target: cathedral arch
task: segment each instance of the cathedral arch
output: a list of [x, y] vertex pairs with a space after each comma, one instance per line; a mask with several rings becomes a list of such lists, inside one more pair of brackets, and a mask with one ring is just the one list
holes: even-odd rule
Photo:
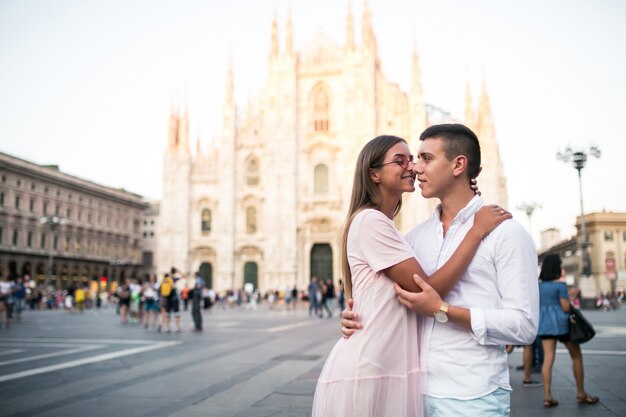
[[211, 231], [212, 214], [210, 209], [204, 209], [202, 210], [201, 219], [201, 230], [203, 233], [207, 233]]
[[251, 186], [255, 186], [259, 184], [260, 180], [260, 165], [259, 160], [256, 156], [252, 155], [246, 160], [246, 184]]
[[323, 164], [317, 164], [314, 169], [314, 194], [320, 195], [324, 195], [328, 194], [329, 184], [329, 178], [328, 169], [327, 165]]
[[253, 291], [258, 288], [258, 264], [255, 262], [246, 262], [244, 265], [244, 288], [247, 283], [251, 284], [253, 288]]
[[333, 255], [331, 246], [327, 243], [318, 243], [313, 245], [310, 256], [310, 280], [314, 275], [318, 280], [322, 280], [326, 281], [328, 279], [333, 280]]
[[200, 276], [204, 279], [206, 288], [210, 288], [209, 289], [213, 288], [213, 268], [212, 264], [208, 262], [203, 262], [205, 263], [200, 264], [199, 271]]
[[310, 96], [312, 115], [312, 127], [314, 132], [324, 133], [329, 131], [330, 123], [330, 102], [331, 104], [329, 89], [325, 84], [319, 83], [314, 88]]

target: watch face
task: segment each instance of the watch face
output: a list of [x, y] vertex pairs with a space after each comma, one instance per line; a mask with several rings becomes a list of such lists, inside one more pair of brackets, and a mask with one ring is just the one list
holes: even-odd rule
[[435, 313], [435, 319], [439, 322], [444, 323], [448, 321], [448, 317], [446, 313], [442, 311], [439, 311]]

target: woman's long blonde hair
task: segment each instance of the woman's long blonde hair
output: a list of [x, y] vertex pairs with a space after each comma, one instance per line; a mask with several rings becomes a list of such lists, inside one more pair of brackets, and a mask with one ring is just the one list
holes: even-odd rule
[[[370, 208], [379, 209], [382, 202], [382, 196], [376, 184], [372, 181], [371, 176], [372, 170], [380, 168], [384, 160], [387, 151], [400, 142], [407, 143], [404, 139], [395, 136], [383, 135], [370, 140], [364, 147], [359, 154], [356, 164], [349, 209], [343, 231], [342, 240], [342, 268], [344, 280], [344, 291], [347, 299], [352, 298], [352, 284], [350, 267], [348, 262], [347, 253], [347, 239], [349, 230], [353, 219], [359, 211], [365, 208]], [[394, 213], [394, 217], [400, 211], [401, 205], [400, 199]]]

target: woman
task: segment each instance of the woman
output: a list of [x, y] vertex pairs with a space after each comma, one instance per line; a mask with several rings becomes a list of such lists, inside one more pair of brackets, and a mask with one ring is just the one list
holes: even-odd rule
[[125, 279], [123, 284], [117, 288], [117, 295], [119, 299], [119, 303], [121, 320], [121, 324], [128, 324], [128, 314], [130, 303], [131, 296], [130, 285], [130, 279]]
[[[422, 373], [418, 366], [419, 361], [417, 320], [415, 314], [397, 302], [394, 287], [394, 282], [411, 291], [420, 291], [413, 279], [413, 272], [425, 276], [410, 247], [395, 228], [393, 218], [400, 210], [402, 193], [415, 191], [412, 155], [405, 140], [392, 136], [379, 136], [365, 145], [357, 160], [350, 207], [344, 232], [342, 253], [346, 296], [355, 300], [364, 329], [349, 339], [340, 339], [330, 353], [317, 384], [312, 413], [313, 417], [354, 416], [377, 416], [382, 417], [423, 416], [424, 406], [420, 395], [423, 390]], [[482, 238], [511, 215], [491, 206], [482, 208], [476, 215], [473, 227], [450, 260], [430, 278], [429, 283], [446, 283], [450, 289], [470, 262]]]
[[151, 273], [148, 282], [144, 282], [144, 287], [142, 292], [144, 301], [144, 310], [145, 308], [143, 326], [145, 329], [149, 328], [150, 322], [152, 322], [154, 328], [157, 324], [157, 316], [159, 309], [158, 304], [158, 300], [156, 288], [156, 275]]
[[583, 360], [580, 345], [569, 341], [569, 328], [568, 319], [570, 308], [569, 296], [566, 283], [558, 279], [562, 277], [562, 262], [559, 254], [547, 254], [544, 259], [539, 276], [540, 282], [539, 286], [540, 302], [540, 316], [538, 334], [542, 340], [544, 355], [544, 361], [542, 369], [542, 377], [544, 388], [544, 407], [555, 407], [560, 403], [552, 397], [551, 386], [552, 372], [555, 356], [557, 340], [565, 344], [572, 360], [573, 370], [577, 388], [577, 400], [579, 404], [588, 404], [592, 405], [598, 403], [599, 398], [586, 393], [584, 389], [584, 375]]

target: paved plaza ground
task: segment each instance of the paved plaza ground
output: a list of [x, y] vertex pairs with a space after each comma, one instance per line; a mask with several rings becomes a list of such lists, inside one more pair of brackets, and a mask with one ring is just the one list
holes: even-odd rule
[[[261, 305], [258, 310], [217, 309], [204, 315], [205, 328], [203, 333], [191, 333], [190, 312], [184, 312], [182, 333], [160, 333], [134, 325], [121, 325], [113, 308], [99, 312], [88, 311], [82, 314], [59, 311], [26, 311], [23, 321], [0, 329], [0, 416], [133, 416], [300, 417], [309, 416], [316, 381], [326, 356], [340, 335], [338, 320], [310, 318], [304, 308], [297, 311], [273, 310]], [[541, 387], [523, 388], [521, 371], [511, 370], [512, 387], [512, 417], [553, 416], [626, 417], [626, 308], [612, 312], [584, 311], [597, 328], [598, 337], [583, 346], [587, 390], [602, 399], [597, 406], [577, 406], [569, 356], [561, 348], [557, 356], [554, 373], [554, 394], [561, 406], [545, 410], [542, 405], [543, 392]], [[511, 367], [521, 364], [521, 348], [510, 355]]]

